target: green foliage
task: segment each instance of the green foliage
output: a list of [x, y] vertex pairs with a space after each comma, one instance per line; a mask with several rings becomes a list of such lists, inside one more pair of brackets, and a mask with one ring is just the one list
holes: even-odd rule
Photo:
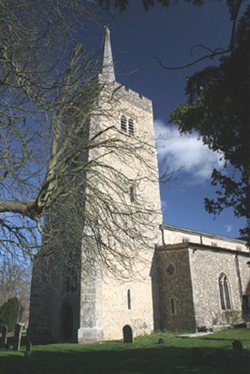
[[[158, 4], [159, 4], [166, 8], [172, 5], [176, 5], [179, 2], [187, 2], [198, 6], [202, 5], [205, 1], [205, 0], [175, 0], [141, 0], [141, 3], [146, 11]], [[125, 0], [98, 0], [99, 5], [102, 7], [109, 9], [113, 7], [118, 8], [121, 13], [124, 13], [127, 9], [129, 5], [133, 1]]]
[[[186, 87], [187, 103], [181, 105], [171, 113], [171, 121], [179, 125], [179, 130], [183, 133], [190, 133], [194, 130], [198, 132], [204, 143], [208, 145], [211, 150], [220, 152], [225, 161], [225, 168], [223, 173], [215, 169], [213, 170], [211, 182], [213, 186], [217, 186], [216, 199], [205, 199], [205, 206], [208, 213], [218, 214], [227, 207], [233, 207], [235, 216], [246, 218], [247, 224], [241, 231], [242, 238], [247, 240], [250, 245], [250, 212], [249, 205], [250, 187], [249, 180], [250, 174], [249, 141], [250, 137], [249, 126], [249, 97], [250, 77], [249, 70], [250, 52], [249, 48], [250, 32], [250, 7], [247, 8], [237, 25], [235, 32], [233, 26], [229, 53], [220, 58], [219, 66], [208, 67], [194, 74], [188, 79]], [[239, 1], [229, 1], [229, 10], [231, 18], [237, 13], [236, 6]]]
[[11, 298], [5, 303], [0, 307], [0, 327], [1, 325], [5, 325], [7, 326], [9, 331], [14, 330], [16, 324], [18, 320], [19, 312], [20, 305], [18, 300], [16, 297], [12, 297], [14, 298]]

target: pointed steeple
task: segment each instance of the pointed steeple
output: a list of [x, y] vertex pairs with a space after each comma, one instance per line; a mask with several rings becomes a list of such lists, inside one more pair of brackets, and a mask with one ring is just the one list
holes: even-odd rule
[[113, 60], [112, 53], [110, 37], [110, 31], [108, 27], [106, 25], [105, 30], [105, 35], [103, 51], [102, 71], [102, 75], [110, 82], [116, 81], [115, 80], [115, 76]]

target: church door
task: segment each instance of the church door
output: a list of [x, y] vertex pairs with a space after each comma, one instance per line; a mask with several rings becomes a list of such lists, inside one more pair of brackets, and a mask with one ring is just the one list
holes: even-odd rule
[[124, 343], [133, 343], [133, 332], [132, 328], [128, 325], [125, 325], [123, 328], [123, 339]]

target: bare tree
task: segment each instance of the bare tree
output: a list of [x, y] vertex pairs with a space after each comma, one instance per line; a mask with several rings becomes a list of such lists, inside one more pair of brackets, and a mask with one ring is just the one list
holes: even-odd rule
[[[60, 6], [56, 7], [53, 1], [38, 2], [30, 0], [20, 1], [11, 0], [7, 2], [1, 0], [0, 27], [0, 79], [1, 101], [0, 111], [1, 131], [1, 148], [0, 152], [1, 172], [0, 201], [2, 250], [13, 251], [16, 246], [21, 247], [23, 253], [31, 253], [33, 247], [37, 245], [36, 238], [36, 228], [41, 215], [41, 208], [38, 203], [38, 198], [48, 163], [51, 135], [53, 131], [52, 123], [54, 115], [60, 105], [60, 100], [67, 86], [65, 79], [65, 72], [72, 54], [72, 46], [66, 50], [66, 41], [70, 42], [70, 33], [74, 31], [71, 22], [77, 22], [76, 13], [78, 8], [73, 0], [67, 8], [67, 1], [62, 1]], [[85, 1], [80, 10], [85, 14], [91, 11], [91, 1]], [[72, 21], [66, 14], [71, 9]], [[24, 234], [29, 231], [29, 238]]]
[[6, 259], [1, 262], [0, 277], [0, 305], [4, 304], [10, 299], [16, 297], [19, 302], [19, 321], [26, 322], [26, 324], [28, 320], [29, 306], [30, 284], [30, 270], [29, 266], [13, 263], [10, 259]]
[[[15, 257], [33, 255], [42, 246], [39, 257], [64, 250], [68, 253], [65, 266], [71, 268], [74, 255], [84, 243], [85, 248], [83, 261], [120, 272], [121, 265], [128, 270], [142, 247], [148, 244], [145, 226], [154, 228], [158, 213], [153, 205], [144, 200], [132, 205], [129, 197], [131, 185], [139, 185], [146, 179], [152, 183], [157, 183], [157, 170], [151, 156], [155, 152], [154, 145], [144, 137], [129, 139], [118, 130], [112, 117], [122, 95], [121, 87], [110, 90], [109, 85], [97, 75], [99, 65], [97, 59], [89, 57], [82, 45], [74, 42], [75, 32], [83, 21], [95, 20], [98, 12], [95, 1], [61, 1], [56, 3], [52, 0], [38, 1], [0, 0], [0, 87], [1, 93], [0, 116], [1, 125], [0, 136], [0, 193], [1, 255], [10, 254]], [[119, 166], [121, 162], [130, 165], [136, 161], [134, 179]], [[110, 164], [111, 156], [118, 161], [114, 164]]]

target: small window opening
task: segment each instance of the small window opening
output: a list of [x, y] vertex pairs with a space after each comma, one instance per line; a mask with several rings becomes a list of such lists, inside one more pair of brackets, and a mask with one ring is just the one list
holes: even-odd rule
[[75, 292], [77, 289], [77, 283], [78, 285], [77, 279], [77, 274], [76, 269], [69, 269], [68, 267], [66, 275], [66, 291], [69, 292]]
[[176, 299], [172, 298], [170, 300], [171, 314], [174, 315], [175, 315], [176, 311], [175, 304], [175, 300]]
[[128, 289], [127, 294], [127, 305], [129, 310], [131, 310], [131, 293], [130, 289]]
[[64, 292], [74, 292], [77, 290], [78, 284], [78, 266], [77, 262], [74, 259], [74, 254], [72, 251], [67, 255], [69, 256], [65, 259], [64, 270], [64, 285], [65, 283]]
[[173, 264], [169, 264], [166, 268], [166, 273], [169, 275], [173, 275], [175, 271], [175, 268]]
[[134, 128], [134, 121], [131, 119], [129, 119], [128, 124], [128, 131], [130, 135], [134, 135], [134, 131], [135, 133]]
[[121, 117], [121, 131], [126, 132], [127, 132], [127, 121], [125, 116], [123, 114]]
[[136, 187], [134, 186], [130, 186], [129, 191], [131, 204], [132, 202], [133, 204], [136, 200]]

